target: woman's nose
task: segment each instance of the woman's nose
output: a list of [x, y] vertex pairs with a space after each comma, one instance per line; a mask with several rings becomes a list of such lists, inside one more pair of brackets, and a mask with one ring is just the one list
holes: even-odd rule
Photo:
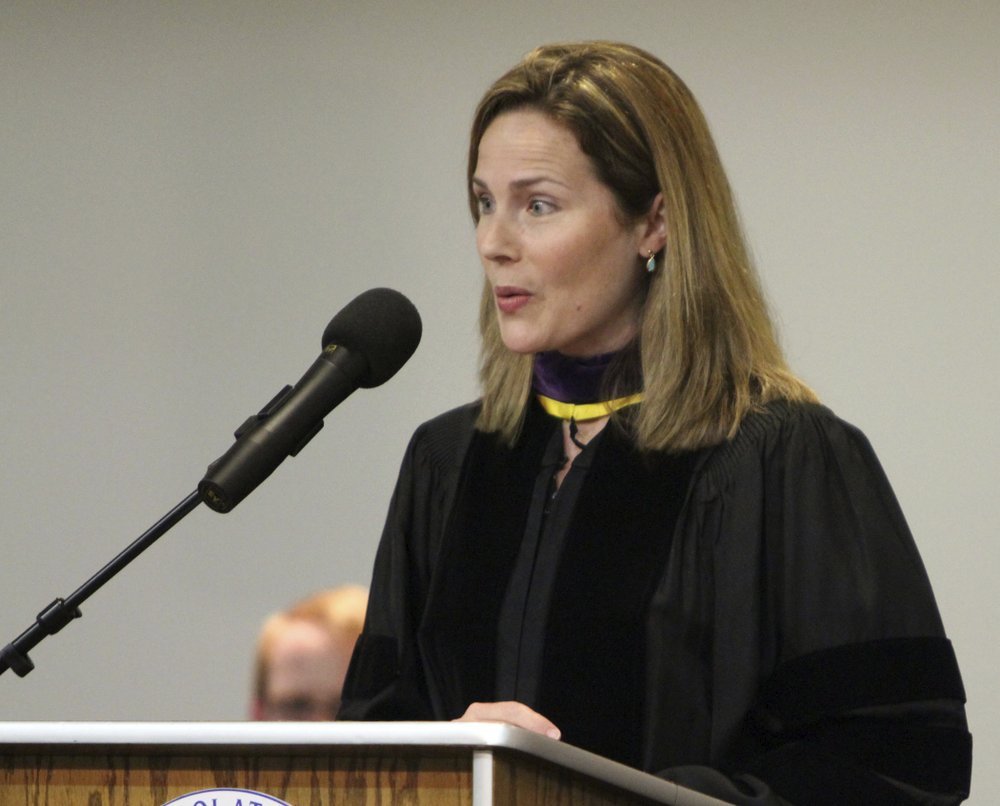
[[518, 247], [514, 225], [502, 215], [498, 213], [481, 216], [477, 224], [476, 233], [477, 248], [482, 260], [492, 262], [508, 262], [517, 259]]

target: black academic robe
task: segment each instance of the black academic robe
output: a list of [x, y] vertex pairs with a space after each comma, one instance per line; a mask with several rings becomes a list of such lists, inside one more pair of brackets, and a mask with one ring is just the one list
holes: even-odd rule
[[[922, 563], [891, 488], [865, 436], [821, 406], [775, 403], [745, 419], [737, 435], [726, 443], [688, 455], [676, 470], [629, 450], [625, 433], [609, 425], [596, 454], [611, 457], [595, 478], [611, 490], [606, 499], [585, 487], [578, 528], [607, 533], [608, 547], [634, 533], [653, 537], [655, 577], [632, 628], [642, 656], [626, 670], [641, 689], [636, 766], [737, 804], [951, 804], [967, 796], [971, 763], [962, 682]], [[348, 673], [340, 719], [398, 720], [455, 718], [473, 701], [492, 699], [497, 615], [524, 526], [523, 503], [536, 479], [538, 450], [551, 426], [534, 406], [514, 451], [472, 428], [477, 408], [473, 404], [447, 413], [419, 427], [407, 450], [376, 559], [367, 620]], [[568, 651], [554, 654], [544, 674], [558, 683], [583, 724], [599, 717], [604, 663], [597, 640], [591, 664]], [[584, 589], [579, 598], [577, 635], [590, 636], [600, 631]], [[605, 575], [633, 573], [608, 554]], [[629, 578], [601, 586], [605, 596]], [[569, 742], [575, 733], [555, 719]]]

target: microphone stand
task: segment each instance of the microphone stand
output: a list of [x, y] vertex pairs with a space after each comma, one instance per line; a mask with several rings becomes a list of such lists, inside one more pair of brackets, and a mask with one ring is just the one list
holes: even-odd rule
[[131, 544], [89, 580], [66, 599], [57, 598], [38, 615], [35, 622], [12, 642], [0, 650], [0, 675], [9, 668], [19, 676], [24, 678], [35, 666], [27, 654], [48, 635], [54, 635], [74, 619], [81, 617], [79, 606], [134, 559], [194, 509], [202, 501], [197, 491], [186, 498]]

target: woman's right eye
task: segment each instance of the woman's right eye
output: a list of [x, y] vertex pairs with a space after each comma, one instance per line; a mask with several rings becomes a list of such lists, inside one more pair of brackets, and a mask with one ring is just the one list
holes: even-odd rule
[[493, 201], [487, 194], [479, 194], [477, 198], [478, 209], [481, 214], [487, 214], [493, 211]]

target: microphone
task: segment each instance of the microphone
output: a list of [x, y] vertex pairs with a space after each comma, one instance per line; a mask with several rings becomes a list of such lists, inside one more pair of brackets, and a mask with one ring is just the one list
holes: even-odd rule
[[256, 415], [250, 417], [235, 433], [236, 441], [224, 455], [211, 464], [198, 486], [198, 494], [204, 503], [217, 512], [229, 512], [275, 470], [287, 456], [295, 456], [323, 426], [323, 418], [356, 389], [376, 387], [391, 378], [412, 355], [419, 343], [422, 331], [421, 319], [414, 305], [401, 293], [387, 288], [375, 288], [362, 293], [335, 315], [324, 331], [321, 354], [294, 387], [287, 386]]

